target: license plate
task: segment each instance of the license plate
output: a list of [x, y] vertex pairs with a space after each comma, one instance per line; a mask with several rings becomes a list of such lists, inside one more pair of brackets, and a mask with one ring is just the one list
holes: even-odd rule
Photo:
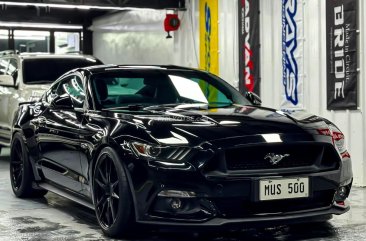
[[270, 179], [260, 180], [260, 184], [259, 191], [260, 195], [259, 199], [262, 201], [269, 200], [290, 199], [295, 198], [304, 198], [309, 197], [309, 178], [291, 178], [287, 179]]

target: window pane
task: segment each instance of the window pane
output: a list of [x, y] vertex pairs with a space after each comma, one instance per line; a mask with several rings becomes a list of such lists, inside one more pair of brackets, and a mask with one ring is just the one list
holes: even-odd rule
[[8, 76], [9, 75], [13, 75], [15, 71], [16, 71], [18, 67], [17, 65], [17, 61], [14, 59], [10, 59], [9, 64], [7, 71]]
[[9, 49], [8, 44], [8, 30], [0, 30], [0, 51], [8, 50]]
[[69, 95], [71, 98], [73, 102], [75, 107], [80, 108], [82, 109], [85, 98], [85, 96], [82, 85], [82, 82], [79, 77], [73, 76], [59, 86], [58, 95], [61, 95], [65, 93]]
[[25, 83], [32, 83], [36, 84], [42, 82], [47, 82], [51, 83], [63, 74], [72, 69], [82, 67], [90, 66], [99, 64], [101, 63], [93, 59], [85, 58], [78, 58], [76, 55], [75, 57], [65, 58], [49, 58], [43, 57], [45, 58], [29, 59], [24, 59], [23, 64], [23, 78]]
[[134, 94], [144, 86], [144, 82], [143, 84], [144, 79], [142, 78], [109, 78], [111, 79], [105, 81], [107, 81], [107, 86], [109, 95], [132, 94]]
[[237, 92], [234, 92], [224, 84], [207, 74], [197, 73], [190, 71], [176, 71], [139, 70], [127, 69], [129, 70], [101, 73], [95, 74], [92, 79], [92, 87], [96, 101], [97, 108], [112, 108], [138, 104], [144, 106], [148, 106], [162, 104], [203, 104], [211, 107], [210, 108], [230, 106], [234, 103], [243, 104], [247, 104], [246, 99]]
[[50, 32], [46, 31], [36, 31], [18, 30], [14, 30], [14, 35], [15, 49], [19, 50], [21, 52], [49, 52], [49, 44]]
[[59, 53], [59, 54], [71, 52], [79, 52], [80, 50], [80, 34], [77, 32], [55, 32], [55, 53]]
[[197, 82], [188, 78], [177, 76], [171, 75], [169, 76], [174, 86], [178, 92], [178, 94], [182, 97], [195, 101], [203, 103], [208, 103], [207, 97], [203, 92], [203, 91], [200, 86]]
[[6, 71], [8, 67], [9, 61], [9, 59], [1, 59], [0, 62], [0, 75], [2, 75], [6, 74]]

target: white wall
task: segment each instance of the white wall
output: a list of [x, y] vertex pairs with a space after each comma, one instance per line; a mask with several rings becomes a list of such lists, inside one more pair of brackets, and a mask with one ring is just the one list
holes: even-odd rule
[[[361, 32], [360, 57], [360, 65], [361, 73], [359, 77], [360, 82], [360, 109], [355, 111], [330, 111], [326, 110], [326, 67], [326, 17], [325, 0], [304, 0], [304, 34], [305, 38], [304, 47], [304, 105], [306, 110], [329, 119], [339, 126], [344, 133], [346, 138], [347, 145], [351, 154], [353, 163], [354, 183], [362, 186], [366, 186], [365, 157], [366, 151], [365, 146], [366, 140], [365, 135], [366, 119], [363, 117], [366, 110], [365, 102], [366, 86], [363, 82], [364, 77], [365, 61], [363, 56], [364, 46], [366, 46], [364, 33], [365, 27], [363, 23], [364, 18], [362, 13], [366, 13], [366, 5], [364, 1], [359, 1], [361, 6], [360, 14], [362, 18], [360, 22], [362, 26]], [[281, 58], [281, 0], [261, 0], [261, 42], [262, 46], [261, 53], [261, 73], [262, 79], [261, 92], [264, 105], [272, 107], [279, 108], [281, 103], [281, 96], [277, 94], [281, 92], [282, 67]]]
[[181, 25], [179, 30], [174, 33], [174, 64], [194, 68], [198, 68], [199, 64], [199, 10], [198, 0], [186, 0], [187, 11], [181, 12], [179, 13], [179, 17], [181, 21]]
[[[219, 60], [220, 58], [219, 68], [220, 76], [231, 84], [237, 86], [239, 77], [238, 68], [239, 54], [237, 50], [238, 42], [237, 3], [238, 0], [219, 0]], [[174, 64], [190, 67], [197, 68], [199, 67], [199, 9], [198, 0], [186, 0], [187, 11], [179, 13], [182, 20], [181, 27], [175, 34], [174, 53], [176, 54]]]
[[140, 11], [127, 11], [114, 14], [106, 17], [102, 17], [94, 21], [91, 29], [93, 32], [93, 37], [94, 55], [105, 63], [124, 64], [171, 64], [174, 59], [173, 49], [174, 39], [166, 39], [167, 34], [164, 30], [163, 23], [166, 12], [155, 10], [142, 10]]

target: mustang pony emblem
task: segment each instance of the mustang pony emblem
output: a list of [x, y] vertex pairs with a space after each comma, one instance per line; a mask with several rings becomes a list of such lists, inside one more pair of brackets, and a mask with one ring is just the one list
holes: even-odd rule
[[284, 155], [272, 153], [268, 153], [264, 158], [265, 160], [268, 159], [269, 159], [269, 161], [272, 165], [276, 165], [277, 164], [284, 158], [290, 156], [290, 154], [282, 154]]

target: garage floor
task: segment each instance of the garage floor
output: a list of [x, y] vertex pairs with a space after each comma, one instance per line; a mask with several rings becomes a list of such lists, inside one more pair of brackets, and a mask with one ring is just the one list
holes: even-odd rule
[[[9, 165], [9, 149], [4, 149], [0, 157], [0, 240], [10, 241], [15, 240], [104, 240], [111, 240], [104, 237], [97, 224], [93, 211], [53, 194], [47, 194], [43, 199], [23, 200], [15, 198], [11, 190], [8, 171]], [[204, 234], [170, 233], [156, 231], [143, 232], [136, 240], [146, 241], [151, 240], [163, 240], [168, 241], [181, 240], [194, 240], [201, 241], [205, 240], [216, 241], [221, 241], [258, 240], [267, 241], [276, 240], [280, 241], [297, 240], [321, 240], [326, 241], [331, 240], [344, 241], [358, 240], [366, 240], [366, 189], [358, 188], [354, 188], [351, 197], [352, 207], [351, 211], [344, 215], [335, 217], [328, 223], [321, 225], [317, 224], [309, 225], [285, 226], [256, 230], [252, 229], [233, 233]]]

